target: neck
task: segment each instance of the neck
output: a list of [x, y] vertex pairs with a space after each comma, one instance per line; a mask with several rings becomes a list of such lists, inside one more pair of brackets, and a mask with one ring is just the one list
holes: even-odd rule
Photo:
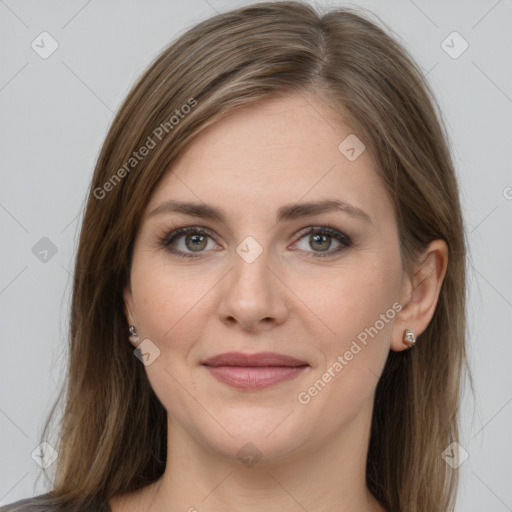
[[231, 459], [221, 456], [199, 444], [175, 422], [168, 421], [168, 458], [165, 473], [153, 486], [149, 494], [151, 503], [148, 510], [159, 512], [189, 511], [214, 512], [225, 510], [236, 510], [240, 512], [278, 511], [282, 512], [304, 510], [311, 512], [386, 512], [366, 488], [366, 459], [372, 408], [368, 407], [340, 432], [332, 432], [322, 445], [309, 446], [277, 460], [267, 460], [263, 457], [253, 465], [245, 465], [235, 457]]

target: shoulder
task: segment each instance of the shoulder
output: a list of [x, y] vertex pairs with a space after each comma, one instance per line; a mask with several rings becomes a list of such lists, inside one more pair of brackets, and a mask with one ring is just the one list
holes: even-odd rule
[[23, 499], [0, 507], [0, 512], [52, 512], [57, 510], [56, 508], [48, 505], [47, 500], [43, 495], [31, 498]]
[[[0, 506], [0, 512], [66, 512], [66, 509], [56, 504], [48, 494], [43, 494], [33, 497], [20, 500], [6, 505]], [[107, 504], [99, 507], [95, 506], [90, 510], [96, 512], [111, 512], [111, 507]]]

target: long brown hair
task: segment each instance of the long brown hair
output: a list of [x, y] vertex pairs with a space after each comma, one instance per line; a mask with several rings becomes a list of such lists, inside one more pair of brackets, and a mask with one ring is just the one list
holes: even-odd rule
[[464, 369], [470, 374], [465, 351], [466, 241], [457, 183], [439, 107], [421, 71], [401, 45], [367, 12], [350, 8], [332, 7], [319, 15], [311, 6], [296, 1], [255, 4], [218, 15], [194, 26], [161, 53], [132, 89], [113, 122], [96, 165], [85, 210], [74, 271], [69, 346], [69, 362], [66, 383], [51, 411], [42, 434], [45, 441], [59, 401], [65, 397], [57, 444], [58, 456], [52, 490], [40, 503], [65, 506], [68, 511], [92, 510], [113, 496], [138, 489], [158, 479], [165, 472], [167, 415], [151, 387], [144, 369], [127, 341], [128, 327], [123, 308], [122, 290], [128, 281], [133, 240], [149, 196], [173, 162], [200, 131], [237, 108], [281, 94], [313, 92], [354, 129], [379, 164], [378, 171], [394, 203], [398, 221], [403, 265], [408, 265], [434, 239], [445, 239], [449, 252], [449, 263], [434, 316], [412, 351], [390, 352], [376, 391], [367, 462], [367, 486], [387, 511], [440, 512], [454, 507], [459, 472], [446, 464], [441, 455], [448, 445], [459, 440], [459, 410]]

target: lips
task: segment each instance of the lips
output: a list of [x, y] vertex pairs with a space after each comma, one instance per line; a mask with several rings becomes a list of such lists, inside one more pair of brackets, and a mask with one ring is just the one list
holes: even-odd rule
[[262, 367], [279, 366], [296, 367], [308, 364], [306, 362], [286, 355], [268, 352], [253, 354], [246, 354], [235, 352], [230, 352], [217, 355], [206, 360], [202, 364], [215, 367], [222, 366]]
[[310, 366], [306, 362], [287, 355], [267, 352], [255, 354], [247, 354], [233, 352], [216, 355], [202, 362], [206, 369], [218, 380], [233, 387], [248, 390], [256, 390], [265, 388], [293, 378], [306, 370]]

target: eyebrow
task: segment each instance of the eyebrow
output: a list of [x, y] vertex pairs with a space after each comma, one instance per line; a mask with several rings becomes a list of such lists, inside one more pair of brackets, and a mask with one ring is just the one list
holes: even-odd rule
[[[290, 220], [333, 211], [340, 211], [354, 218], [360, 219], [368, 223], [372, 224], [371, 217], [361, 209], [340, 200], [330, 199], [326, 199], [317, 201], [285, 205], [279, 208], [277, 212], [277, 221]], [[208, 204], [184, 202], [176, 200], [169, 200], [162, 203], [149, 213], [149, 218], [160, 214], [179, 213], [191, 216], [215, 220], [225, 223], [229, 215], [220, 208]]]

